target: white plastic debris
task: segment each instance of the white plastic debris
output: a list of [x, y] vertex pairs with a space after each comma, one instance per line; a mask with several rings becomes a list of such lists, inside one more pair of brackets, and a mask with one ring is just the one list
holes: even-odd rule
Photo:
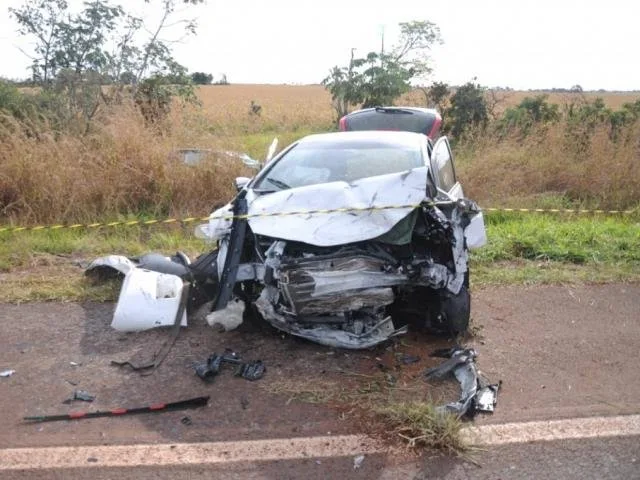
[[90, 263], [86, 270], [88, 272], [101, 269], [108, 268], [118, 271], [126, 275], [130, 271], [135, 268], [135, 264], [126, 257], [119, 255], [108, 255], [110, 256], [101, 257], [94, 260]]
[[360, 468], [365, 458], [365, 455], [362, 454], [355, 457], [354, 458], [354, 470]]
[[229, 302], [226, 308], [212, 312], [206, 316], [207, 323], [212, 327], [216, 327], [221, 328], [224, 332], [236, 329], [243, 321], [243, 314], [245, 307], [245, 305], [243, 301], [238, 300]]
[[[182, 296], [183, 282], [177, 275], [165, 274], [138, 268], [134, 268], [126, 274], [116, 308], [111, 326], [115, 329], [121, 331], [139, 331], [162, 326], [170, 326], [174, 324]], [[181, 326], [187, 326], [186, 310], [181, 320]]]
[[15, 372], [15, 370], [9, 369], [10, 370], [5, 370], [0, 372], [0, 377], [8, 377], [12, 376]]

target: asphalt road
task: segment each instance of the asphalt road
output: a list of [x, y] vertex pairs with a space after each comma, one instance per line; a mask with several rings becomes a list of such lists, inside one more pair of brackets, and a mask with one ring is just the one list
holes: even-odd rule
[[[125, 336], [108, 328], [112, 305], [36, 304], [0, 306], [0, 369], [16, 369], [14, 376], [0, 379], [0, 455], [12, 448], [74, 446], [100, 446], [241, 441], [344, 435], [366, 433], [368, 426], [355, 418], [344, 420], [331, 406], [291, 401], [285, 396], [264, 391], [265, 382], [291, 378], [328, 379], [338, 369], [367, 373], [375, 368], [375, 359], [385, 351], [337, 352], [277, 334], [272, 329], [243, 326], [239, 331], [218, 335], [200, 324], [186, 328], [163, 366], [150, 378], [109, 366], [110, 360], [149, 356], [159, 347], [167, 333], [154, 331]], [[479, 426], [512, 422], [640, 414], [640, 377], [637, 348], [640, 343], [640, 285], [566, 286], [492, 288], [473, 293], [473, 322], [480, 327], [480, 336], [472, 342], [479, 352], [479, 367], [491, 380], [504, 380], [496, 414], [477, 418], [474, 423]], [[195, 478], [387, 478], [640, 478], [640, 438], [626, 434], [602, 437], [592, 430], [587, 437], [484, 447], [469, 459], [424, 454], [418, 457], [403, 450], [386, 453], [367, 453], [361, 467], [354, 471], [353, 458], [360, 453], [356, 447], [317, 457], [312, 449], [307, 457], [282, 460], [225, 462], [204, 465], [126, 466], [116, 467], [100, 466], [100, 458], [77, 463], [73, 468], [46, 469], [46, 449], [34, 451], [45, 463], [28, 470], [0, 470], [1, 478]], [[205, 394], [213, 396], [207, 409], [144, 416], [25, 425], [20, 420], [23, 415], [64, 412], [76, 409], [103, 409], [147, 403], [151, 400], [170, 401]], [[234, 348], [248, 358], [261, 358], [268, 364], [268, 374], [261, 382], [250, 383], [227, 374], [208, 386], [192, 375], [191, 364], [227, 347]], [[77, 387], [98, 395], [93, 405], [66, 406], [61, 403]], [[443, 345], [443, 340], [411, 334], [404, 342], [412, 348], [427, 351]], [[185, 415], [190, 417], [191, 425], [180, 422]]]

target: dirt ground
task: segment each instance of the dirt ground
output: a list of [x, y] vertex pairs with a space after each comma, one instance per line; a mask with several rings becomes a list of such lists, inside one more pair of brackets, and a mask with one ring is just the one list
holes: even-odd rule
[[[390, 344], [363, 351], [334, 350], [284, 335], [265, 325], [244, 324], [235, 332], [219, 333], [200, 323], [184, 328], [164, 364], [150, 377], [110, 365], [111, 360], [151, 357], [169, 334], [164, 329], [124, 335], [109, 328], [113, 304], [31, 303], [20, 305], [0, 305], [0, 369], [16, 369], [14, 376], [0, 379], [0, 415], [4, 428], [0, 430], [0, 447], [218, 441], [368, 432], [373, 427], [339, 403], [342, 397], [356, 398], [363, 390], [390, 379], [407, 391], [407, 398], [457, 397], [457, 386], [452, 382], [443, 386], [426, 384], [420, 372], [439, 361], [428, 357], [429, 351], [450, 345], [448, 340], [413, 332]], [[491, 288], [473, 292], [473, 322], [478, 335], [469, 342], [479, 351], [478, 366], [491, 381], [504, 381], [496, 413], [475, 418], [477, 423], [501, 422], [640, 412], [640, 373], [637, 368], [637, 347], [640, 343], [640, 284], [612, 284], [608, 285]], [[210, 394], [209, 406], [191, 411], [25, 425], [22, 416], [127, 407], [180, 400]], [[194, 375], [192, 365], [214, 352], [221, 353], [228, 347], [247, 359], [262, 359], [268, 367], [264, 378], [253, 383], [233, 376], [232, 368], [224, 369], [212, 384], [206, 384]], [[321, 385], [316, 404], [297, 400], [290, 385]], [[62, 403], [76, 389], [87, 390], [98, 398], [91, 404], [80, 402], [68, 405]], [[404, 365], [395, 360], [403, 352], [421, 356], [418, 364]], [[324, 385], [341, 391], [323, 402]]]

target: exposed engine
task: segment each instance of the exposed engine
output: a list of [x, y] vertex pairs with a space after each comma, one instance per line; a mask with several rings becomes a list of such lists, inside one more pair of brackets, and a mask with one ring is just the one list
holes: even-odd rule
[[[352, 348], [363, 348], [377, 343], [395, 334], [403, 333], [409, 319], [417, 319], [428, 326], [451, 330], [466, 328], [468, 320], [468, 296], [464, 284], [466, 261], [462, 222], [451, 222], [444, 212], [432, 205], [417, 210], [385, 236], [376, 240], [332, 247], [323, 247], [256, 236], [251, 246], [265, 265], [264, 273], [247, 280], [255, 285], [245, 285], [238, 292], [246, 302], [255, 304], [260, 315], [279, 329], [328, 345]], [[461, 296], [466, 306], [458, 314], [465, 318], [447, 319], [446, 302]], [[452, 206], [449, 210], [455, 216], [459, 206]], [[455, 262], [460, 255], [465, 256], [463, 261]]]

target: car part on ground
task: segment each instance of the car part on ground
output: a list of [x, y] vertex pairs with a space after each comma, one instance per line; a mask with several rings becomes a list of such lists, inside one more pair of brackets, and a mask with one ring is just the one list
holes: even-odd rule
[[131, 408], [116, 408], [106, 411], [84, 412], [74, 412], [66, 414], [54, 415], [45, 415], [29, 416], [23, 417], [23, 420], [29, 422], [45, 422], [67, 420], [74, 420], [92, 418], [118, 416], [135, 414], [152, 413], [156, 413], [181, 410], [202, 407], [206, 406], [210, 397], [204, 396], [181, 401], [169, 403], [159, 403], [141, 407]]
[[476, 412], [493, 412], [496, 406], [498, 392], [501, 386], [501, 381], [497, 384], [489, 384], [480, 379], [476, 365], [477, 352], [471, 348], [455, 347], [448, 349], [434, 351], [431, 356], [448, 358], [438, 366], [427, 369], [424, 374], [426, 379], [443, 379], [453, 374], [461, 386], [461, 394], [458, 401], [438, 407], [438, 411], [452, 413], [460, 417], [467, 415], [473, 416]]
[[79, 401], [92, 402], [95, 400], [96, 396], [89, 393], [89, 392], [81, 390], [75, 390], [72, 396], [61, 403], [70, 404], [77, 400]]
[[195, 364], [194, 368], [196, 375], [206, 382], [212, 382], [219, 373], [221, 368], [224, 363], [230, 364], [236, 366], [235, 376], [241, 377], [251, 381], [257, 380], [263, 377], [266, 371], [266, 367], [261, 360], [243, 362], [235, 352], [229, 351], [222, 355], [219, 355], [215, 353], [208, 357], [206, 361]]

